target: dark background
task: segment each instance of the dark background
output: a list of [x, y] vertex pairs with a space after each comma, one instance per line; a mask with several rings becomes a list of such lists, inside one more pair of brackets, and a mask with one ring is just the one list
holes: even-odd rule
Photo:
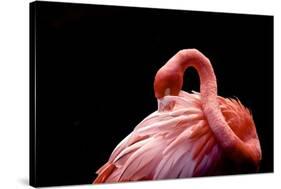
[[[219, 95], [226, 97], [238, 97], [244, 105], [251, 109], [255, 121], [263, 152], [263, 159], [261, 163], [260, 172], [273, 172], [273, 16], [265, 16], [199, 12], [142, 8], [78, 4], [39, 2], [31, 3], [30, 16], [30, 57], [31, 62], [30, 69], [30, 103], [31, 118], [30, 139], [30, 184], [37, 186], [43, 186], [91, 183], [96, 176], [95, 171], [106, 162], [115, 146], [126, 136], [130, 133], [137, 124], [148, 115], [157, 109], [157, 105], [153, 90], [153, 81], [156, 72], [164, 63], [180, 49], [189, 48], [197, 48], [211, 60], [217, 77]], [[199, 78], [193, 69], [186, 70], [184, 91], [199, 90]]]

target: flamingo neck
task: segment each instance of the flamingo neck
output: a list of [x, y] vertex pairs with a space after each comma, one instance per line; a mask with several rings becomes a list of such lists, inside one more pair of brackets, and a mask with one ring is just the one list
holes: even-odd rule
[[[205, 115], [210, 127], [214, 134], [216, 138], [223, 148], [228, 148], [229, 146], [233, 146], [233, 142], [235, 139], [235, 135], [230, 128], [226, 122], [224, 117], [220, 109], [219, 104], [217, 100], [217, 86], [216, 77], [211, 64], [208, 58], [203, 55], [202, 53], [195, 49], [187, 49], [180, 51], [173, 57], [167, 62], [166, 66], [168, 70], [175, 70], [183, 76], [183, 72], [190, 67], [194, 67], [198, 73], [200, 78], [200, 89], [202, 105], [203, 111]], [[181, 86], [178, 90], [179, 91], [181, 90]]]
[[[158, 100], [162, 101], [163, 97], [167, 95], [178, 95], [182, 87], [183, 77], [183, 72], [190, 67], [194, 67], [198, 72], [200, 79], [200, 91], [201, 95], [202, 109], [209, 125], [218, 143], [227, 155], [235, 161], [240, 162], [240, 160], [250, 162], [257, 166], [259, 163], [261, 156], [260, 148], [255, 146], [259, 146], [259, 139], [256, 137], [246, 142], [242, 141], [232, 130], [227, 123], [220, 109], [217, 97], [217, 87], [216, 78], [211, 64], [207, 57], [206, 57], [196, 49], [187, 49], [180, 51], [173, 57], [157, 72], [154, 83], [155, 95]], [[171, 89], [171, 94], [164, 94], [167, 88]]]
[[[185, 70], [189, 68], [190, 67], [194, 67], [198, 73], [200, 80], [200, 90], [202, 102], [203, 106], [204, 105], [212, 104], [210, 105], [215, 108], [220, 108], [218, 107], [217, 96], [217, 86], [216, 77], [211, 64], [208, 58], [203, 55], [202, 53], [195, 49], [186, 49], [188, 50], [183, 50], [178, 53], [178, 54], [171, 58], [165, 66], [166, 66], [171, 69], [171, 68], [178, 71], [177, 72], [182, 76], [184, 75]], [[182, 89], [180, 88], [176, 90], [180, 91]]]

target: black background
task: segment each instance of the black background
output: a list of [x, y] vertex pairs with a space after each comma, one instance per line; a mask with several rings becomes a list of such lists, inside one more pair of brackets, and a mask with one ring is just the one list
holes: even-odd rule
[[[137, 124], [149, 114], [156, 110], [157, 106], [153, 91], [153, 80], [156, 72], [164, 63], [180, 49], [189, 48], [197, 48], [211, 60], [217, 77], [219, 95], [226, 97], [238, 97], [244, 105], [250, 108], [253, 114], [261, 144], [263, 153], [260, 172], [273, 172], [273, 16], [265, 16], [215, 13], [126, 7], [44, 2], [31, 3], [31, 139], [31, 183], [40, 186], [91, 183], [96, 176], [95, 171], [106, 162], [115, 146], [126, 136], [130, 133]], [[184, 91], [199, 90], [199, 82], [197, 74], [193, 69], [186, 70]]]

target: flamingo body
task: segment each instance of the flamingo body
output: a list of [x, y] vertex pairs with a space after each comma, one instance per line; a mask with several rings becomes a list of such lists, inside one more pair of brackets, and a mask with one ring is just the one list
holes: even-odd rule
[[[155, 95], [158, 100], [158, 110], [151, 114], [135, 127], [135, 129], [123, 140], [118, 145], [112, 153], [107, 163], [97, 171], [98, 176], [93, 183], [118, 182], [144, 180], [155, 180], [175, 178], [181, 178], [212, 175], [218, 175], [226, 173], [226, 168], [223, 163], [225, 159], [230, 159], [234, 161], [234, 167], [240, 169], [242, 164], [246, 162], [252, 164], [256, 170], [261, 157], [261, 151], [253, 119], [249, 110], [242, 105], [239, 100], [227, 99], [219, 96], [215, 96], [215, 100], [226, 124], [232, 133], [226, 130], [229, 137], [214, 126], [209, 125], [218, 122], [217, 118], [209, 115], [205, 105], [206, 101], [201, 93], [188, 93], [182, 90], [176, 91], [182, 86], [182, 81], [179, 81], [176, 88], [169, 87], [170, 83], [161, 83], [162, 93], [160, 89]], [[227, 141], [230, 137], [233, 132], [235, 139], [240, 141], [233, 143], [233, 152], [224, 146], [227, 146], [220, 141]], [[176, 77], [169, 75], [172, 85]], [[176, 72], [180, 77], [184, 74]], [[166, 79], [160, 76], [161, 81]]]

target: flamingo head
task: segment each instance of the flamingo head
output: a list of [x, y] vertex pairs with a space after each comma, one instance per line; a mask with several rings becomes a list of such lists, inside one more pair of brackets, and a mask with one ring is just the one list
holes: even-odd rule
[[158, 99], [160, 99], [168, 95], [177, 96], [182, 88], [183, 80], [182, 76], [183, 74], [177, 71], [173, 70], [168, 70], [164, 68], [165, 69], [161, 68], [157, 73], [155, 77], [154, 84], [154, 89], [155, 97]]

